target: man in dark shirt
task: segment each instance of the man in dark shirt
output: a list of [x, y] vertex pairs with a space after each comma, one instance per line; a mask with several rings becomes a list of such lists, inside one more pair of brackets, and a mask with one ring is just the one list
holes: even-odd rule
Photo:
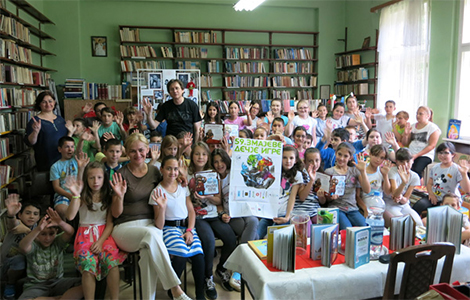
[[159, 124], [165, 119], [168, 125], [167, 128], [166, 135], [170, 134], [175, 136], [182, 131], [192, 132], [195, 140], [197, 143], [202, 119], [200, 115], [199, 108], [196, 103], [189, 99], [183, 97], [184, 88], [182, 82], [176, 79], [168, 81], [167, 88], [173, 100], [164, 103], [159, 106], [159, 111], [154, 121], [154, 118], [153, 120], [152, 105], [149, 101], [144, 100], [143, 107], [147, 115], [148, 126], [152, 129], [157, 128]]

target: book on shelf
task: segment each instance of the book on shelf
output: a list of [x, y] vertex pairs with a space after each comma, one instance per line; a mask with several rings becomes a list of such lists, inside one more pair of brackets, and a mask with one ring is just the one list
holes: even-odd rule
[[198, 61], [178, 61], [177, 64], [177, 69], [200, 69], [200, 62]]
[[165, 58], [171, 58], [175, 57], [173, 55], [173, 51], [172, 47], [161, 47], [162, 56]]
[[264, 63], [260, 62], [233, 62], [227, 61], [225, 62], [226, 72], [229, 73], [266, 73], [267, 71], [265, 66]]
[[220, 144], [222, 140], [224, 137], [224, 125], [222, 124], [205, 124], [204, 127], [204, 138], [203, 140], [208, 144]]
[[219, 193], [219, 185], [218, 174], [217, 172], [209, 171], [203, 171], [201, 172], [197, 172], [195, 175], [196, 186], [195, 190], [197, 194], [201, 196], [214, 195]]
[[275, 60], [276, 59], [286, 59], [305, 60], [312, 59], [311, 51], [308, 49], [302, 48], [298, 49], [290, 48], [280, 48], [278, 49], [274, 49], [273, 51]]
[[0, 230], [0, 241], [3, 241], [7, 233], [7, 218], [2, 215], [5, 214], [7, 210], [5, 204], [5, 200], [8, 196], [8, 190], [7, 188], [3, 188], [1, 189], [0, 190], [0, 225], [1, 223]]
[[226, 88], [227, 87], [243, 88], [246, 87], [270, 87], [270, 81], [268, 77], [266, 76], [242, 76], [237, 75], [233, 76], [228, 76], [224, 78]]
[[313, 260], [321, 260], [323, 265], [329, 267], [333, 264], [336, 259], [338, 252], [338, 246], [339, 224], [311, 224], [310, 249], [310, 258]]
[[217, 43], [217, 36], [216, 32], [212, 31], [206, 32], [192, 32], [176, 31], [175, 30], [174, 35], [175, 42], [180, 43]]
[[274, 73], [279, 73], [283, 74], [287, 73], [291, 74], [312, 73], [313, 73], [314, 69], [314, 64], [309, 62], [273, 62], [273, 69]]
[[449, 122], [447, 134], [447, 138], [452, 139], [459, 139], [460, 135], [461, 121], [456, 119], [450, 119]]
[[352, 84], [348, 84], [338, 83], [339, 82], [335, 83], [335, 94], [338, 95], [347, 95], [351, 93], [352, 92], [356, 95], [367, 95], [369, 91], [369, 87], [368, 83]]
[[228, 47], [225, 49], [226, 55], [226, 59], [267, 59], [268, 57], [268, 49], [264, 47], [262, 48], [250, 48], [242, 47], [238, 48], [232, 47]]
[[426, 235], [426, 240], [427, 244], [432, 244], [438, 242], [451, 242], [456, 248], [456, 254], [460, 254], [461, 244], [461, 239], [463, 219], [463, 214], [460, 212], [449, 206], [445, 205], [446, 206], [440, 206], [428, 208], [427, 212]]
[[368, 69], [364, 68], [357, 68], [359, 69], [350, 70], [338, 71], [337, 74], [337, 81], [341, 82], [346, 81], [353, 81], [364, 80], [368, 79]]
[[12, 170], [11, 166], [7, 165], [0, 165], [0, 186], [2, 186], [9, 183], [9, 182], [12, 177]]
[[296, 233], [294, 225], [288, 225], [287, 227], [273, 231], [273, 236], [273, 261], [272, 259], [273, 266], [283, 271], [295, 272], [296, 249]]
[[361, 64], [361, 61], [360, 54], [352, 54], [350, 55], [344, 55], [336, 57], [336, 68], [340, 68], [352, 66]]
[[257, 240], [249, 241], [247, 242], [249, 246], [260, 259], [263, 260], [267, 259], [267, 239], [263, 239], [261, 240]]
[[131, 57], [136, 58], [140, 57], [147, 58], [156, 58], [157, 56], [156, 52], [154, 48], [150, 46], [146, 46], [126, 45], [120, 45], [120, 49], [121, 57]]
[[335, 195], [339, 196], [343, 196], [345, 191], [346, 177], [345, 175], [329, 175], [321, 172], [317, 172], [315, 180], [314, 188], [314, 192], [317, 192], [321, 188], [331, 196]]
[[177, 47], [176, 50], [176, 57], [179, 58], [207, 58], [208, 51], [207, 48], [193, 47]]
[[294, 76], [288, 77], [290, 76], [274, 76], [276, 77], [272, 77], [272, 83], [273, 87], [315, 87], [316, 85], [316, 76], [304, 77]]
[[121, 68], [122, 72], [137, 72], [138, 69], [166, 69], [165, 65], [166, 65], [164, 61], [138, 61], [122, 60], [121, 63]]
[[338, 219], [339, 213], [339, 209], [337, 208], [318, 208], [317, 211], [317, 216], [316, 223], [319, 224], [334, 224], [339, 223], [339, 217]]
[[371, 230], [369, 226], [361, 226], [359, 227], [346, 227], [346, 241], [342, 241], [342, 243], [346, 243], [345, 252], [345, 264], [354, 269], [370, 262], [370, 248]]
[[224, 99], [231, 100], [263, 100], [268, 98], [268, 91], [266, 90], [234, 90], [230, 91], [223, 91]]
[[222, 69], [221, 70], [220, 62], [216, 60], [212, 60], [207, 62], [207, 71], [210, 73], [220, 73]]
[[416, 227], [416, 223], [413, 218], [409, 215], [391, 217], [391, 219], [389, 249], [394, 251], [412, 246], [415, 244]]
[[268, 263], [272, 263], [273, 261], [273, 253], [274, 243], [273, 245], [274, 232], [280, 229], [285, 228], [293, 225], [276, 225], [272, 226], [268, 226], [267, 231], [267, 261]]
[[140, 41], [140, 33], [139, 29], [122, 28], [120, 31], [120, 35], [121, 41], [125, 42], [129, 42]]

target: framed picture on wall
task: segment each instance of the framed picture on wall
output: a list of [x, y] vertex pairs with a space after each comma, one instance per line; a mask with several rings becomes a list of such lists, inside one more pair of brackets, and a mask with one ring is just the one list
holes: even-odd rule
[[95, 57], [107, 57], [107, 37], [103, 36], [93, 36], [91, 37], [92, 49], [92, 56]]
[[188, 73], [179, 73], [178, 72], [177, 77], [181, 82], [182, 80], [183, 85], [183, 89], [187, 88], [188, 84], [190, 81], [190, 74]]
[[148, 76], [148, 88], [151, 89], [162, 89], [162, 74], [160, 73], [149, 73]]

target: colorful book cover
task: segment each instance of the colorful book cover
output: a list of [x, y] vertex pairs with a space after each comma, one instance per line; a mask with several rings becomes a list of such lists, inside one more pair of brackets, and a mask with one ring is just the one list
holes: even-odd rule
[[347, 243], [346, 248], [346, 253], [345, 257], [346, 263], [349, 267], [356, 268], [362, 265], [366, 264], [370, 262], [370, 249], [371, 229], [368, 225], [367, 227], [348, 227], [346, 235], [347, 235], [346, 240]]
[[196, 191], [199, 195], [203, 196], [210, 195], [214, 195], [219, 193], [219, 185], [218, 176], [217, 172], [213, 172], [209, 171], [210, 172], [199, 172], [195, 174], [196, 188], [195, 192]]
[[456, 119], [450, 119], [449, 122], [448, 130], [447, 134], [447, 138], [452, 139], [459, 139], [460, 135], [460, 133], [461, 121]]
[[268, 246], [268, 242], [267, 239], [261, 239], [263, 240], [258, 240], [248, 241], [248, 244], [249, 246], [261, 260], [267, 259]]
[[318, 208], [317, 211], [317, 221], [316, 219], [317, 224], [336, 224], [340, 221], [338, 221], [339, 209], [337, 208]]
[[238, 125], [232, 124], [225, 124], [224, 126], [225, 134], [229, 136], [230, 137], [238, 137], [239, 135], [239, 129]]
[[331, 195], [335, 195], [342, 196], [344, 195], [345, 188], [345, 184], [346, 176], [344, 175], [329, 175], [322, 173], [317, 173], [314, 185], [314, 192], [317, 192], [320, 188], [322, 189]]
[[324, 266], [331, 267], [337, 257], [338, 253], [338, 244], [339, 228], [339, 224], [335, 224], [330, 226], [322, 231], [322, 239], [323, 249], [321, 255], [321, 261]]
[[204, 141], [208, 144], [219, 144], [224, 136], [224, 125], [220, 124], [205, 124], [204, 127]]

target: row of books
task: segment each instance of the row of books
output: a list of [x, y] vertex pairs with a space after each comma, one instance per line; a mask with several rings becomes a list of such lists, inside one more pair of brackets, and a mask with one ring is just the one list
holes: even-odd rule
[[6, 213], [5, 199], [8, 197], [8, 190], [7, 188], [4, 188], [0, 189], [0, 240], [3, 241], [7, 233], [7, 218], [2, 215]]
[[211, 75], [202, 75], [201, 78], [201, 87], [210, 87], [214, 86], [213, 83], [213, 79]]
[[207, 62], [207, 71], [211, 73], [218, 73], [222, 72], [222, 69], [219, 61], [213, 60]]
[[0, 39], [0, 57], [7, 58], [12, 60], [26, 63], [31, 64], [33, 63], [32, 58], [32, 50], [21, 46], [18, 46], [16, 42], [12, 40], [6, 39]]
[[364, 68], [358, 68], [358, 69], [339, 71], [337, 73], [337, 81], [352, 81], [363, 80], [368, 79], [368, 69]]
[[277, 59], [288, 59], [305, 60], [312, 59], [312, 55], [310, 50], [308, 49], [301, 48], [297, 49], [291, 48], [292, 49], [283, 48], [279, 48], [281, 49], [277, 49], [273, 50], [274, 58]]
[[71, 79], [66, 79], [65, 84], [65, 86], [63, 90], [64, 94], [64, 97], [68, 99], [83, 99], [85, 90], [86, 88], [86, 84], [85, 79], [77, 78], [69, 78]]
[[15, 19], [4, 15], [0, 15], [0, 31], [4, 32], [20, 40], [25, 42], [30, 43], [30, 30], [25, 26], [21, 23], [19, 22]]
[[275, 87], [315, 87], [317, 83], [317, 78], [316, 76], [304, 77], [300, 77], [294, 76], [290, 77], [286, 76], [275, 76], [277, 77], [272, 77], [272, 86]]
[[133, 30], [129, 28], [124, 28], [120, 30], [120, 35], [121, 41], [126, 42], [140, 41], [140, 33], [139, 29], [135, 29]]
[[209, 31], [211, 32], [174, 32], [174, 34], [175, 42], [184, 43], [217, 43], [217, 34], [213, 31]]
[[274, 62], [273, 65], [273, 71], [276, 73], [312, 73], [314, 72], [314, 64], [310, 62], [306, 63], [307, 62]]
[[38, 95], [40, 91], [29, 88], [16, 89], [14, 88], [0, 88], [0, 106], [2, 107], [13, 106], [17, 107], [28, 106], [33, 106], [37, 95]]
[[7, 136], [0, 138], [0, 159], [4, 158], [14, 153], [19, 153], [26, 149], [26, 144], [23, 142], [24, 134], [11, 134]]
[[135, 57], [148, 57], [146, 58], [154, 57], [158, 57], [154, 48], [150, 46], [138, 46], [132, 45], [128, 46], [122, 45], [120, 47], [120, 52], [122, 57], [130, 57], [128, 56]]
[[125, 83], [121, 85], [109, 85], [105, 83], [92, 83], [88, 82], [90, 83], [86, 83], [86, 90], [84, 95], [84, 99], [96, 100], [108, 100], [123, 99], [123, 95], [125, 95], [125, 87], [127, 84]]
[[225, 86], [228, 87], [270, 87], [270, 82], [269, 77], [263, 76], [239, 76], [238, 75], [234, 76], [224, 77]]
[[336, 57], [336, 68], [340, 68], [349, 66], [360, 65], [361, 63], [361, 61], [360, 54], [353, 54], [349, 55], [344, 55]]
[[246, 91], [224, 91], [223, 94], [225, 99], [232, 100], [258, 100], [267, 99], [268, 97], [268, 91], [266, 90], [250, 90]]
[[[192, 47], [176, 47], [175, 52], [177, 58], [207, 58], [208, 53], [208, 49], [206, 48]], [[162, 49], [162, 53], [164, 57], [174, 57], [173, 52], [171, 47], [161, 47]]]
[[178, 61], [176, 65], [177, 67], [177, 69], [200, 69], [200, 62], [196, 61], [197, 62], [191, 61]]
[[335, 84], [335, 94], [338, 95], [346, 95], [351, 93], [352, 92], [356, 95], [362, 95], [369, 94], [369, 84], [367, 83], [361, 83], [357, 84]]
[[8, 113], [4, 113], [0, 114], [0, 132], [5, 132], [9, 131], [22, 129], [26, 128], [27, 124], [31, 118], [37, 113], [28, 109], [24, 109]]
[[267, 48], [235, 48], [230, 47], [226, 48], [226, 58], [229, 59], [264, 59], [268, 58], [268, 53], [269, 53]]
[[18, 66], [10, 65], [0, 64], [0, 82], [5, 83], [13, 83], [34, 85], [41, 86], [46, 86], [51, 75], [44, 72], [31, 70], [31, 69]]
[[122, 60], [121, 63], [121, 70], [124, 72], [133, 72], [138, 70], [139, 69], [165, 69], [165, 62], [163, 61], [138, 61]]
[[267, 72], [264, 64], [259, 62], [248, 62], [244, 63], [240, 62], [225, 62], [226, 72], [231, 73], [265, 73]]
[[[11, 182], [12, 179], [21, 176], [26, 172], [30, 172], [35, 164], [34, 157], [34, 153], [32, 149], [27, 150], [23, 149], [21, 154], [19, 154], [11, 158], [4, 161], [2, 165], [0, 165], [0, 185], [2, 186]], [[25, 189], [21, 188], [16, 189], [21, 192]]]

